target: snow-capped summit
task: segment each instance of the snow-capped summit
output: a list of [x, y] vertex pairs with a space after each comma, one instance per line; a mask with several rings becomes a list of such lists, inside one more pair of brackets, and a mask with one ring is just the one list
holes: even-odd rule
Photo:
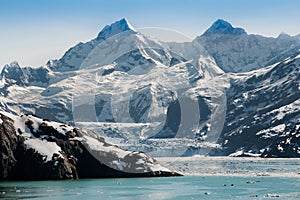
[[211, 27], [207, 30], [205, 32], [203, 35], [208, 36], [208, 35], [217, 34], [225, 34], [240, 35], [247, 34], [244, 29], [240, 28], [233, 27], [230, 23], [222, 19], [219, 19], [213, 23]]
[[282, 32], [278, 35], [277, 39], [291, 39], [291, 36], [288, 34], [284, 32]]
[[38, 68], [26, 67], [21, 67], [17, 61], [14, 61], [9, 64], [4, 66], [0, 74], [0, 79], [2, 83], [1, 85], [0, 83], [0, 88], [5, 88], [9, 86], [9, 85], [28, 86], [38, 86], [43, 87], [47, 85], [49, 80], [49, 70], [46, 66], [36, 67]]
[[136, 32], [136, 31], [125, 18], [123, 18], [120, 20], [115, 22], [110, 25], [106, 25], [97, 36], [97, 40], [107, 39], [108, 38], [115, 35], [125, 31], [131, 31]]
[[252, 34], [247, 34], [243, 29], [234, 27], [229, 23], [223, 20], [217, 20], [205, 33], [195, 39], [195, 41], [201, 45], [216, 61], [217, 65], [226, 72], [247, 72], [253, 70], [262, 68], [279, 62], [293, 54], [293, 52], [297, 52], [300, 47], [300, 40], [295, 36], [293, 37], [286, 34], [281, 34], [276, 38], [268, 37]]
[[4, 65], [3, 69], [2, 69], [1, 73], [0, 78], [2, 74], [3, 75], [6, 71], [7, 73], [9, 69], [10, 70], [14, 68], [18, 68], [19, 70], [20, 66], [19, 63], [17, 61], [13, 61], [9, 64]]
[[24, 81], [25, 79], [23, 71], [17, 61], [16, 61], [11, 62], [11, 63], [4, 66], [1, 73], [0, 72], [0, 77], [1, 79], [5, 78], [8, 79], [7, 82], [11, 82], [8, 80], [13, 80], [12, 82], [15, 84], [24, 85]]
[[[73, 71], [78, 69], [78, 68], [85, 59], [91, 52], [96, 47], [102, 42], [113, 36], [116, 36], [122, 33], [125, 35], [131, 35], [132, 32], [134, 34], [138, 32], [129, 24], [129, 22], [124, 18], [122, 19], [104, 27], [97, 36], [96, 38], [88, 42], [84, 43], [81, 42], [76, 45], [68, 50], [63, 56], [62, 58], [56, 61], [49, 62], [48, 64], [49, 68], [55, 71], [65, 72], [66, 71]], [[123, 37], [126, 38], [125, 36]]]

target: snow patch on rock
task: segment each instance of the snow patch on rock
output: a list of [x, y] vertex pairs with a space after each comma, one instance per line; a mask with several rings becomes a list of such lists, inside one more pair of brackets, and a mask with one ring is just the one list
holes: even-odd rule
[[27, 147], [27, 149], [32, 149], [44, 156], [43, 158], [45, 162], [51, 161], [54, 155], [55, 154], [60, 157], [63, 157], [61, 153], [60, 152], [62, 151], [60, 147], [54, 142], [50, 142], [35, 138], [37, 139], [29, 139], [25, 140], [24, 144], [25, 143]]

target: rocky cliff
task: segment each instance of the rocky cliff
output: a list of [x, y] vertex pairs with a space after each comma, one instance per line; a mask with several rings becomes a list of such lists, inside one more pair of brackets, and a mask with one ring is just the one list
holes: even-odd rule
[[134, 152], [122, 150], [116, 146], [106, 143], [104, 139], [91, 132], [86, 131], [63, 124], [41, 119], [30, 115], [24, 115], [19, 117], [6, 113], [1, 113], [0, 116], [0, 180], [21, 180], [66, 179], [89, 178], [128, 177], [176, 176], [180, 174], [171, 171], [157, 163], [152, 157], [140, 152]]

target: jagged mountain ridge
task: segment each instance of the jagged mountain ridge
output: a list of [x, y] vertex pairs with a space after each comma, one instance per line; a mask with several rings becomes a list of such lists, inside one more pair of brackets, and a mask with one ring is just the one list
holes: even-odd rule
[[[104, 79], [110, 76], [118, 78], [118, 72], [128, 72], [132, 74], [141, 74], [149, 72], [156, 66], [163, 66], [167, 67], [182, 63], [183, 67], [188, 69], [180, 71], [191, 77], [190, 82], [199, 77], [222, 73], [217, 67], [207, 67], [214, 65], [213, 60], [208, 60], [209, 64], [201, 57], [197, 60], [191, 61], [194, 63], [186, 64], [184, 58], [169, 50], [167, 46], [157, 41], [151, 40], [131, 29], [129, 31], [126, 27], [132, 26], [123, 24], [128, 22], [122, 19], [118, 22], [112, 23], [111, 28], [105, 27], [99, 34], [101, 39], [103, 35], [109, 36], [104, 32], [108, 31], [111, 36], [117, 35], [110, 40], [127, 38], [126, 40], [118, 42], [107, 40], [103, 45], [98, 40], [99, 36], [94, 40], [85, 44], [81, 43], [70, 49], [60, 60], [48, 62], [46, 65], [36, 69], [30, 68], [33, 71], [42, 71], [47, 76], [36, 76], [41, 79], [34, 82], [30, 81], [26, 72], [15, 63], [11, 65], [7, 65], [1, 74], [3, 86], [2, 91], [4, 97], [7, 97], [6, 104], [18, 113], [30, 113], [57, 121], [73, 121], [72, 110], [72, 97], [77, 95], [71, 94], [74, 85], [76, 76], [86, 73], [90, 70], [93, 77], [95, 73], [101, 74]], [[97, 55], [91, 60], [83, 60], [89, 53]], [[34, 106], [29, 106], [34, 104], [31, 96], [35, 96], [39, 99]], [[109, 53], [110, 49], [122, 49], [114, 54]], [[107, 95], [103, 94], [103, 99], [98, 98], [100, 102], [106, 102]], [[30, 88], [30, 90], [18, 90], [17, 86]], [[94, 65], [95, 70], [86, 68], [85, 65], [90, 66]], [[89, 87], [94, 88], [96, 83], [91, 81]], [[125, 26], [124, 30], [117, 31], [115, 27], [123, 28]], [[195, 68], [205, 68], [199, 73]], [[111, 44], [112, 48], [107, 48], [106, 43]], [[79, 60], [76, 57], [77, 53], [81, 56]], [[22, 98], [22, 102], [14, 101]], [[179, 70], [178, 67], [169, 70]], [[17, 77], [10, 74], [19, 74]], [[149, 83], [143, 83], [146, 85], [152, 82], [148, 80]], [[21, 104], [25, 105], [22, 107], [18, 106]], [[108, 121], [112, 120], [110, 116]], [[93, 49], [91, 51], [91, 43]], [[74, 63], [71, 67], [70, 63]], [[104, 92], [107, 89], [103, 88]], [[12, 92], [8, 93], [9, 89]], [[97, 41], [98, 45], [95, 47]]]
[[293, 37], [286, 34], [281, 34], [276, 38], [267, 37], [251, 34], [247, 34], [243, 28], [235, 28], [229, 23], [223, 20], [217, 20], [205, 33], [195, 39], [195, 40], [207, 50], [209, 54], [213, 56], [218, 66], [226, 72], [245, 72], [266, 67], [281, 61], [294, 53], [292, 52], [298, 51], [300, 44], [299, 35]]
[[84, 60], [95, 47], [101, 42], [112, 36], [125, 32], [130, 33], [136, 33], [135, 29], [133, 28], [125, 18], [122, 19], [110, 25], [105, 26], [99, 33], [96, 38], [88, 42], [84, 43], [80, 43], [71, 48], [63, 55], [61, 59], [52, 61], [47, 63], [48, 66], [54, 71], [67, 71], [78, 70], [78, 68]]
[[[238, 94], [232, 93], [239, 85], [246, 84], [242, 81], [232, 81], [235, 77], [224, 73], [220, 68], [225, 69], [238, 60], [247, 57], [241, 65], [236, 65], [237, 69], [241, 66], [246, 66], [242, 71], [248, 71], [253, 68], [263, 68], [262, 63], [272, 63], [276, 61], [281, 61], [290, 55], [299, 54], [297, 46], [290, 47], [297, 37], [283, 36], [276, 39], [259, 36], [249, 35], [242, 29], [232, 27], [229, 23], [219, 19], [207, 33], [197, 38], [193, 42], [180, 44], [164, 43], [148, 38], [137, 32], [127, 21], [122, 19], [103, 29], [94, 40], [86, 43], [80, 43], [66, 52], [60, 60], [50, 61], [44, 66], [36, 69], [30, 68], [21, 68], [15, 63], [5, 67], [1, 74], [2, 87], [0, 91], [3, 96], [1, 110], [17, 113], [29, 113], [53, 120], [74, 123], [91, 128], [99, 134], [106, 137], [110, 142], [119, 144], [125, 148], [133, 150], [141, 150], [147, 152], [156, 152], [155, 155], [170, 155], [161, 149], [169, 150], [175, 147], [182, 150], [172, 155], [190, 155], [197, 153], [216, 155], [234, 155], [235, 151], [240, 152], [241, 148], [225, 142], [228, 135], [233, 134], [236, 130], [229, 128], [231, 123], [230, 112], [236, 108], [229, 103]], [[237, 50], [239, 57], [231, 56], [235, 51], [229, 48], [233, 40], [241, 41], [251, 45], [255, 44], [249, 55], [255, 62], [249, 62], [247, 55], [247, 48], [243, 47]], [[274, 43], [275, 39], [281, 46], [281, 40], [287, 49], [283, 54], [282, 47], [268, 55], [270, 49], [266, 48], [258, 53], [260, 57], [256, 61], [257, 53], [251, 54], [256, 48], [268, 46], [275, 48]], [[273, 94], [278, 102], [268, 99], [268, 104], [284, 104], [280, 91]], [[207, 44], [215, 42], [215, 51], [223, 56], [219, 59], [205, 43], [202, 47], [204, 37]], [[275, 83], [262, 79], [257, 79], [259, 85]], [[232, 62], [220, 64], [220, 59], [234, 58]], [[244, 112], [234, 112], [236, 118], [243, 118]], [[250, 153], [255, 149], [245, 146], [243, 152]], [[276, 68], [278, 72], [286, 67], [284, 62]], [[261, 154], [254, 152], [258, 155], [275, 156], [280, 153]], [[285, 80], [291, 84], [297, 84], [297, 79]], [[296, 87], [295, 96], [295, 102], [300, 98]], [[219, 43], [225, 43], [225, 48], [218, 49]], [[206, 139], [211, 135], [220, 141]], [[259, 73], [267, 73], [266, 69], [259, 69]], [[90, 96], [89, 92], [91, 87], [95, 89]], [[248, 72], [250, 77], [257, 72]], [[262, 145], [260, 150], [271, 145]], [[288, 118], [286, 124], [295, 119]], [[218, 123], [225, 127], [220, 130]], [[254, 142], [261, 137], [254, 137]], [[222, 113], [219, 120], [217, 114]], [[296, 65], [295, 70], [300, 68]], [[14, 76], [15, 72], [20, 75]]]

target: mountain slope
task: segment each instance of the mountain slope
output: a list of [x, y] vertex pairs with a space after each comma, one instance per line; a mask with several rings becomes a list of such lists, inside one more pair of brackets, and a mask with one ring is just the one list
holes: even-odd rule
[[71, 71], [78, 70], [83, 61], [84, 61], [92, 50], [100, 43], [111, 37], [125, 32], [129, 34], [130, 33], [136, 33], [135, 29], [129, 24], [127, 20], [123, 18], [118, 21], [115, 22], [110, 25], [105, 26], [99, 33], [96, 38], [86, 43], [80, 43], [71, 48], [65, 53], [61, 59], [57, 60], [51, 60], [53, 61], [47, 63], [48, 67], [54, 71], [62, 72], [67, 71]]
[[[185, 55], [179, 55], [180, 51], [171, 49], [167, 45], [148, 38], [138, 33], [129, 25], [127, 21], [123, 19], [104, 28], [99, 34], [97, 38], [85, 44], [81, 43], [70, 49], [60, 60], [48, 62], [46, 66], [41, 67], [37, 69], [31, 68], [21, 68], [15, 63], [6, 66], [2, 73], [2, 79], [3, 85], [1, 91], [4, 96], [7, 107], [17, 113], [25, 113], [34, 114], [54, 121], [69, 122], [73, 121], [73, 111], [77, 105], [76, 98], [81, 95], [86, 95], [88, 87], [98, 89], [93, 95], [97, 97], [95, 103], [97, 107], [97, 120], [104, 121], [114, 121], [113, 117], [113, 113], [109, 104], [112, 103], [112, 96], [116, 91], [116, 87], [128, 94], [134, 93], [134, 89], [128, 90], [129, 87], [135, 84], [136, 89], [144, 87], [160, 79], [159, 84], [165, 85], [170, 90], [175, 90], [173, 84], [177, 82], [180, 87], [190, 87], [191, 84], [196, 84], [198, 79], [207, 78], [223, 73], [209, 56], [205, 56], [199, 55], [185, 59]], [[31, 76], [38, 73], [37, 70], [44, 70], [46, 76], [38, 76], [41, 81], [32, 81], [28, 78], [30, 75], [26, 71], [32, 71]], [[164, 112], [168, 105], [164, 104], [164, 109], [159, 112]], [[163, 76], [157, 78], [155, 73], [159, 73]], [[135, 108], [131, 106], [131, 114]], [[163, 75], [164, 71], [169, 75]], [[142, 75], [144, 80], [140, 81], [141, 77]], [[128, 98], [123, 100], [129, 102]], [[165, 77], [169, 81], [164, 81]], [[97, 91], [102, 91], [99, 95]], [[76, 91], [73, 87], [77, 87]], [[119, 84], [121, 81], [123, 85]], [[127, 121], [123, 120], [119, 122]]]
[[[298, 38], [282, 34], [277, 39], [247, 34], [243, 29], [234, 27], [224, 20], [219, 20], [201, 36], [192, 42], [180, 43], [169, 43], [161, 42], [145, 36], [134, 29], [125, 19], [121, 20], [105, 27], [92, 41], [74, 46], [59, 60], [49, 62], [40, 68], [20, 67], [16, 62], [6, 66], [0, 76], [0, 91], [2, 96], [0, 110], [17, 114], [34, 114], [43, 118], [66, 123], [91, 130], [103, 137], [110, 143], [117, 144], [124, 149], [146, 152], [154, 156], [188, 156], [196, 154], [209, 155], [255, 156], [274, 157], [299, 157], [298, 149], [299, 115], [299, 53]], [[252, 69], [258, 70], [242, 73], [228, 73], [228, 71], [248, 71]], [[263, 66], [280, 61], [281, 62], [269, 67]]]
[[224, 20], [220, 19], [219, 19], [215, 22], [214, 22], [210, 28], [204, 32], [203, 36], [220, 35], [245, 35], [247, 34], [244, 29], [240, 28], [236, 28], [231, 25], [231, 24]]
[[226, 72], [245, 72], [265, 67], [281, 61], [292, 54], [300, 48], [300, 42], [299, 38], [286, 35], [281, 34], [278, 38], [269, 38], [258, 35], [248, 35], [242, 28], [233, 28], [230, 23], [223, 20], [217, 20], [205, 33], [195, 39], [195, 40], [207, 50], [209, 54], [213, 56], [218, 66]]
[[227, 92], [227, 111], [224, 129], [220, 138], [224, 148], [220, 154], [223, 155], [249, 155], [253, 154], [264, 157], [300, 157], [300, 62], [300, 54], [282, 62], [272, 67], [243, 74], [228, 74], [231, 85]]
[[72, 127], [62, 124], [41, 119], [28, 115], [19, 117], [6, 113], [0, 113], [0, 137], [3, 142], [0, 148], [0, 156], [1, 160], [0, 167], [0, 180], [27, 180], [60, 179], [93, 178], [114, 177], [169, 176], [179, 175], [163, 167], [150, 157], [144, 153], [125, 151], [113, 145], [106, 143], [104, 139], [91, 132]]

